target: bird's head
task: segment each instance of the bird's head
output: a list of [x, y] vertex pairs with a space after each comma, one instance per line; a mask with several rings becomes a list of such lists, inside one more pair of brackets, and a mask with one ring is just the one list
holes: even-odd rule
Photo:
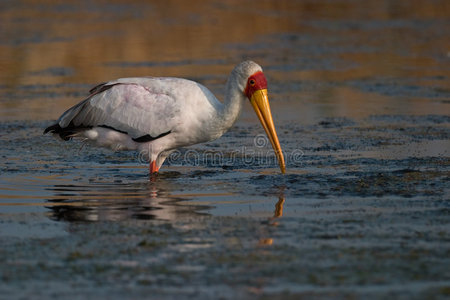
[[243, 69], [241, 74], [246, 74], [246, 83], [243, 92], [250, 101], [269, 139], [277, 157], [279, 163], [280, 169], [283, 174], [285, 173], [285, 163], [283, 154], [277, 135], [273, 121], [269, 103], [267, 87], [267, 81], [261, 67], [255, 63], [250, 61], [239, 64]]

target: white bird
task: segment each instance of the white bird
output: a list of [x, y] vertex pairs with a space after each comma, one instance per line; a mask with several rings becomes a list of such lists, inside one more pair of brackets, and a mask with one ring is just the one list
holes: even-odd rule
[[88, 97], [62, 114], [55, 124], [45, 129], [44, 133], [51, 132], [63, 139], [80, 138], [91, 142], [95, 145], [116, 150], [135, 150], [148, 154], [150, 175], [157, 172], [169, 154], [178, 148], [209, 141], [219, 138], [234, 124], [238, 117], [246, 98], [248, 98], [269, 138], [279, 162], [281, 172], [285, 174], [285, 163], [272, 118], [267, 93], [267, 82], [260, 66], [252, 61], [244, 61], [234, 68], [227, 81], [225, 99], [222, 104], [205, 86], [190, 80], [168, 77], [148, 77], [122, 78], [99, 85], [91, 89]]

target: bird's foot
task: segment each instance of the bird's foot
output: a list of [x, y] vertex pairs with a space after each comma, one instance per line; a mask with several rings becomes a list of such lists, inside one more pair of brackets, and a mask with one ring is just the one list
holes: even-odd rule
[[149, 171], [150, 175], [155, 174], [153, 173], [158, 173], [159, 169], [157, 165], [156, 164], [156, 159], [155, 161], [151, 161], [149, 167]]
[[156, 177], [158, 173], [159, 169], [156, 164], [156, 161], [151, 161], [149, 167], [149, 173], [150, 181], [153, 182], [156, 180]]

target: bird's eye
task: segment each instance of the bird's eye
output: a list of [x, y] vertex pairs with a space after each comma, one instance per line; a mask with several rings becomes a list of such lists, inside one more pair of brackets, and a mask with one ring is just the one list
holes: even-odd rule
[[249, 82], [251, 86], [254, 86], [256, 82], [254, 79], [250, 79]]

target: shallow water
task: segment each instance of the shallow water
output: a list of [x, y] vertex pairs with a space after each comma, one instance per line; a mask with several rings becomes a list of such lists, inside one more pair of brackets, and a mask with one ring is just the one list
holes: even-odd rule
[[[0, 119], [0, 294], [7, 298], [139, 298], [151, 295], [156, 298], [383, 298], [446, 298], [450, 292], [449, 176], [450, 172], [450, 62], [449, 58], [450, 8], [446, 1], [367, 1], [361, 6], [352, 1], [279, 1], [232, 3], [193, 1], [113, 3], [7, 1], [0, 4]], [[198, 80], [222, 98], [226, 79], [234, 64], [244, 59], [253, 59], [262, 65], [268, 78], [272, 110], [287, 164], [287, 174], [281, 176], [266, 136], [248, 104], [237, 124], [219, 140], [173, 152], [157, 177], [149, 181], [147, 165], [136, 152], [115, 153], [72, 142], [62, 143], [41, 132], [67, 108], [85, 97], [89, 88], [102, 81], [127, 76], [179, 76]]]

